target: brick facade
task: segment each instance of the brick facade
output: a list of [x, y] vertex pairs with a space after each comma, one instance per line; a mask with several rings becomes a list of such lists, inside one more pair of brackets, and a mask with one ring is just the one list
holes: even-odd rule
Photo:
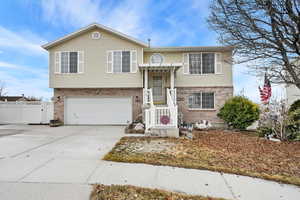
[[89, 97], [87, 96], [96, 97], [106, 96], [115, 97], [132, 97], [133, 103], [132, 108], [132, 112], [133, 120], [137, 118], [138, 115], [142, 113], [142, 99], [143, 101], [142, 92], [142, 88], [99, 88], [101, 89], [94, 88], [96, 89], [88, 88], [83, 89], [69, 88], [55, 88], [54, 91], [54, 118], [59, 120], [64, 121], [64, 101], [65, 97], [72, 96], [76, 96]]
[[[233, 87], [191, 87], [185, 88], [177, 87], [177, 100], [179, 112], [183, 114], [183, 120], [187, 122], [197, 122], [203, 119], [211, 121], [214, 124], [221, 124], [224, 122], [216, 116], [219, 110], [224, 104], [227, 99], [233, 96]], [[54, 91], [54, 118], [59, 120], [64, 121], [64, 101], [65, 97], [72, 96], [81, 96], [86, 97], [90, 96], [94, 96], [102, 97], [100, 96], [121, 97], [132, 97], [133, 99], [132, 112], [133, 120], [137, 118], [138, 115], [142, 113], [142, 88], [110, 88], [92, 89], [88, 88], [84, 89], [77, 89], [73, 88], [71, 89], [61, 88], [57, 89], [57, 87]], [[201, 91], [206, 92], [215, 92], [215, 102], [216, 108], [213, 110], [193, 110], [189, 109], [188, 104], [188, 98], [190, 94]]]
[[[193, 122], [197, 122], [201, 120], [208, 120], [212, 122], [212, 123], [216, 125], [221, 124], [224, 122], [216, 116], [220, 108], [224, 105], [225, 101], [233, 96], [233, 87], [190, 87], [188, 88], [177, 88], [177, 100], [179, 111], [179, 112], [183, 114], [183, 120], [190, 123]], [[189, 109], [188, 104], [188, 99], [189, 95], [198, 92], [214, 92], [215, 94], [215, 106], [216, 106], [214, 110], [193, 110]]]

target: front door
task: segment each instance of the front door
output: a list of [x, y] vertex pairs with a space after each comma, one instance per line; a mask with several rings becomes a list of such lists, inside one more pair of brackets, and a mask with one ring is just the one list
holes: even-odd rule
[[163, 76], [161, 75], [153, 75], [152, 80], [153, 95], [153, 99], [154, 103], [159, 104], [163, 104], [165, 99], [164, 96], [163, 78]]

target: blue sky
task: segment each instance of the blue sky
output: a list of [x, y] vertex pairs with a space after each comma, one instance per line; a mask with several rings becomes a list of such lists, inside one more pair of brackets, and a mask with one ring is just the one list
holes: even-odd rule
[[[0, 11], [0, 80], [5, 82], [7, 95], [21, 95], [41, 97], [47, 100], [51, 98], [53, 94], [53, 90], [48, 88], [48, 59], [47, 52], [40, 47], [43, 44], [65, 35], [93, 22], [97, 22], [115, 29], [144, 41], [151, 37], [153, 46], [198, 46], [218, 45], [216, 35], [213, 31], [209, 30], [206, 19], [209, 13], [209, 6], [210, 0], [120, 0], [10, 0], [1, 2]], [[262, 80], [258, 77], [250, 76], [247, 69], [244, 65], [236, 65], [234, 68], [234, 83], [235, 93], [238, 94], [242, 91], [246, 96], [255, 101], [259, 100], [257, 88], [259, 83], [262, 84]], [[281, 96], [281, 88], [276, 87], [274, 91], [274, 96]]]

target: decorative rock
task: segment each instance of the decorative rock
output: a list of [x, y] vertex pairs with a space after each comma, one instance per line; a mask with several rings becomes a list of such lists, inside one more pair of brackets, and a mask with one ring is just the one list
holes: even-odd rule
[[280, 142], [282, 141], [276, 138], [269, 138], [270, 141]]
[[213, 126], [211, 124], [209, 121], [205, 120], [201, 120], [200, 122], [195, 123], [195, 128], [198, 129], [207, 129]]
[[137, 123], [134, 128], [134, 130], [144, 130], [144, 125], [141, 123]]

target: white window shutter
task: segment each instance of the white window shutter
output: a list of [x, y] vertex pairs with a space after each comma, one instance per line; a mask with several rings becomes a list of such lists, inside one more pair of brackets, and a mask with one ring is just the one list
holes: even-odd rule
[[107, 51], [107, 73], [112, 73], [113, 71], [113, 51]]
[[184, 53], [183, 56], [183, 73], [185, 74], [189, 74], [189, 54], [188, 53]]
[[217, 74], [221, 74], [222, 72], [222, 55], [223, 54], [219, 53], [214, 54], [216, 55], [215, 60], [215, 73]]
[[60, 73], [61, 71], [61, 56], [60, 52], [55, 52], [55, 59], [54, 57], [55, 61], [54, 68], [54, 73]]
[[138, 51], [134, 50], [132, 51], [131, 52], [131, 68], [130, 72], [132, 73], [136, 73], [137, 71], [137, 52]]
[[82, 51], [78, 51], [78, 73], [84, 73], [84, 52]]

